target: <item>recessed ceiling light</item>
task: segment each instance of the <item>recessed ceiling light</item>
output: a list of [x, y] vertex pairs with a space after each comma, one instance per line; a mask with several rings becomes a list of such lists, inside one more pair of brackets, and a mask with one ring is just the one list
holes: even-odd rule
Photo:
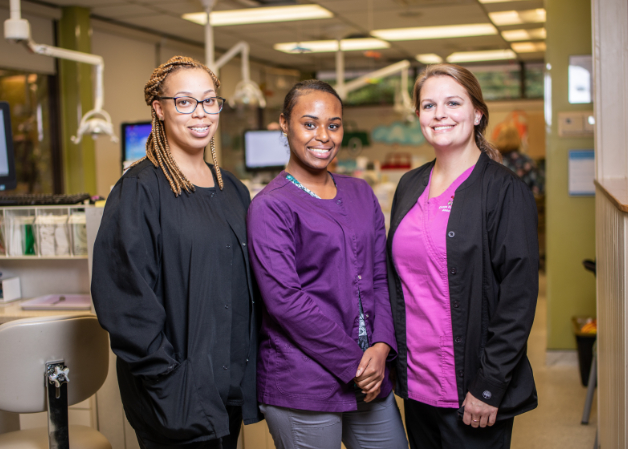
[[518, 1], [522, 1], [520, 0], [479, 0], [480, 3], [485, 3], [483, 4], [490, 3], [500, 3]]
[[422, 54], [416, 55], [416, 59], [420, 62], [424, 64], [433, 64], [440, 63], [443, 61], [442, 57], [436, 54], [432, 53], [428, 54]]
[[[319, 41], [300, 42], [280, 43], [274, 45], [274, 49], [280, 51], [287, 53], [303, 53], [310, 52], [314, 53], [323, 52], [334, 52], [338, 51], [338, 40], [321, 40]], [[356, 51], [390, 48], [390, 43], [374, 38], [357, 38], [355, 39], [345, 39], [341, 40], [341, 49], [344, 51]]]
[[[266, 7], [219, 11], [213, 11], [210, 16], [211, 26], [223, 26], [247, 24], [310, 20], [328, 18], [334, 17], [332, 12], [318, 5], [293, 5], [291, 6]], [[205, 26], [207, 17], [206, 13], [202, 12], [196, 13], [183, 14], [182, 18]]]
[[447, 61], [451, 63], [467, 62], [486, 61], [516, 59], [517, 55], [511, 50], [489, 50], [487, 51], [460, 52], [453, 53], [447, 57]]
[[390, 41], [420, 40], [446, 38], [475, 36], [488, 35], [494, 35], [498, 32], [492, 24], [485, 23], [483, 24], [476, 24], [428, 27], [404, 28], [375, 30], [370, 33], [374, 36]]
[[539, 9], [516, 11], [515, 10], [489, 13], [489, 17], [495, 25], [500, 26], [516, 25], [526, 23], [541, 23], [546, 21], [546, 13], [545, 9], [539, 8]]
[[546, 42], [518, 42], [511, 44], [513, 50], [518, 53], [540, 52], [544, 52], [546, 49]]
[[510, 42], [515, 41], [519, 41], [535, 39], [546, 39], [546, 28], [537, 28], [535, 29], [523, 29], [502, 31], [502, 36], [505, 40]]

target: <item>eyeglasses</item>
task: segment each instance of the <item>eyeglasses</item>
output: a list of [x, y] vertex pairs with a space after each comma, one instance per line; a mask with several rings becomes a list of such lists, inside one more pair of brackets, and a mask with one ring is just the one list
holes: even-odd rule
[[210, 97], [203, 100], [198, 100], [192, 97], [186, 96], [180, 97], [157, 97], [160, 99], [170, 99], [174, 100], [176, 110], [180, 113], [185, 114], [192, 114], [195, 110], [200, 102], [205, 113], [210, 114], [216, 114], [220, 113], [226, 100], [221, 97]]

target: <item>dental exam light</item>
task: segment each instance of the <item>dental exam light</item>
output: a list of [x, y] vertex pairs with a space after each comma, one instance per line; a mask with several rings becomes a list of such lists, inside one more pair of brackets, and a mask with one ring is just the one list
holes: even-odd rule
[[20, 0], [10, 0], [10, 18], [4, 22], [4, 35], [5, 39], [23, 44], [34, 53], [61, 59], [84, 63], [95, 66], [96, 70], [96, 79], [94, 109], [90, 110], [82, 117], [76, 135], [71, 138], [72, 142], [76, 144], [80, 143], [84, 134], [90, 133], [95, 140], [100, 134], [110, 135], [113, 142], [119, 141], [114, 133], [110, 116], [103, 108], [104, 91], [103, 82], [104, 61], [101, 56], [65, 49], [44, 44], [37, 44], [31, 38], [29, 21], [21, 18], [21, 9]]
[[242, 80], [238, 82], [233, 96], [229, 101], [230, 107], [235, 107], [237, 103], [244, 104], [256, 104], [262, 108], [266, 108], [266, 100], [258, 85], [250, 79], [249, 48], [249, 44], [244, 41], [237, 43], [215, 62], [214, 59], [214, 47], [213, 30], [210, 19], [210, 15], [216, 0], [202, 0], [207, 16], [207, 21], [205, 25], [205, 47], [206, 65], [215, 73], [229, 61], [239, 53], [241, 54], [241, 68]]

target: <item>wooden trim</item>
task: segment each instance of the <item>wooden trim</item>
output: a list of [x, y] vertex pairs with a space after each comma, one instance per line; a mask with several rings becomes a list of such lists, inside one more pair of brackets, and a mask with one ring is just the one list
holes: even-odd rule
[[628, 179], [624, 178], [620, 178], [618, 179], [612, 179], [594, 180], [594, 183], [617, 209], [628, 214]]

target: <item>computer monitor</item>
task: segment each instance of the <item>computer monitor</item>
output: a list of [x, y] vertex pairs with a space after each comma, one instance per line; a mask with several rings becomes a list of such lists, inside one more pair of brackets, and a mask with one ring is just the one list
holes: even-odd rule
[[249, 130], [244, 132], [244, 148], [245, 166], [246, 170], [251, 171], [272, 170], [283, 169], [289, 160], [290, 152], [286, 140], [282, 135], [282, 132], [278, 130]]
[[15, 167], [14, 151], [10, 115], [9, 103], [5, 102], [0, 102], [0, 190], [12, 190], [17, 187], [17, 183]]
[[121, 128], [122, 146], [121, 151], [123, 170], [132, 163], [140, 159], [146, 155], [146, 142], [152, 130], [152, 124], [149, 120], [145, 122], [125, 123], [121, 123]]

